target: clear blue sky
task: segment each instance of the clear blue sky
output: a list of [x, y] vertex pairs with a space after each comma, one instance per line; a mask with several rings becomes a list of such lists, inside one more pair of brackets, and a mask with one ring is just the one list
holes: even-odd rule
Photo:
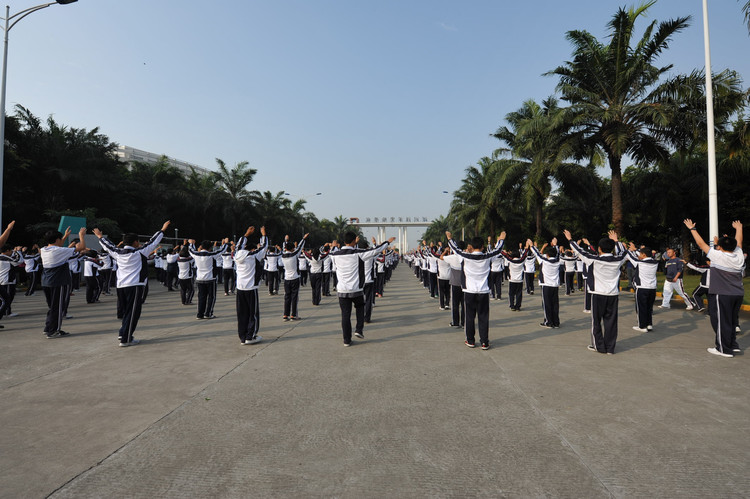
[[[97, 127], [117, 143], [166, 155], [214, 169], [216, 156], [230, 165], [246, 160], [259, 171], [250, 189], [288, 192], [309, 199], [308, 208], [320, 217], [434, 217], [447, 213], [452, 192], [460, 185], [466, 167], [491, 154], [499, 143], [488, 136], [503, 123], [503, 117], [530, 98], [540, 100], [554, 93], [556, 78], [540, 76], [570, 58], [571, 48], [564, 36], [569, 29], [586, 29], [601, 38], [616, 8], [630, 3], [602, 0], [447, 1], [443, 0], [224, 0], [212, 2], [191, 0], [80, 0], [73, 5], [54, 6], [26, 18], [10, 31], [7, 110], [20, 103], [42, 119], [50, 115], [64, 125], [89, 129]], [[737, 0], [711, 0], [710, 13], [713, 69], [736, 69], [750, 86], [750, 39]], [[676, 36], [659, 62], [675, 64], [675, 74], [704, 67], [701, 0], [660, 0], [650, 11], [650, 21], [692, 15], [692, 27]], [[11, 14], [40, 1], [13, 1]]]

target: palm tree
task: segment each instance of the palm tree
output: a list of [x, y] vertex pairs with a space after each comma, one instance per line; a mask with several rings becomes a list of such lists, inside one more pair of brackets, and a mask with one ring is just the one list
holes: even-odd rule
[[749, 32], [750, 30], [750, 1], [747, 1], [742, 8], [743, 13], [748, 27]]
[[574, 46], [573, 59], [547, 73], [561, 77], [557, 87], [562, 94], [562, 98], [570, 103], [574, 118], [574, 123], [587, 141], [602, 148], [607, 157], [611, 173], [612, 205], [612, 221], [618, 231], [623, 229], [621, 164], [623, 156], [629, 155], [642, 165], [656, 159], [667, 159], [668, 151], [654, 130], [664, 130], [668, 125], [673, 109], [656, 99], [661, 92], [659, 88], [660, 80], [673, 66], [669, 65], [659, 67], [655, 66], [656, 59], [667, 48], [671, 38], [688, 26], [689, 16], [658, 23], [654, 21], [649, 24], [641, 38], [633, 43], [635, 23], [656, 1], [652, 0], [634, 8], [620, 8], [608, 24], [609, 43], [602, 43], [589, 32], [576, 30], [567, 32], [567, 38]]
[[454, 198], [451, 204], [450, 213], [464, 226], [473, 226], [473, 232], [475, 236], [479, 235], [483, 227], [489, 226], [490, 233], [494, 233], [497, 203], [496, 197], [490, 191], [490, 187], [493, 183], [491, 179], [497, 166], [492, 158], [484, 157], [477, 162], [477, 166], [470, 166], [465, 169], [466, 175], [462, 181], [461, 187], [453, 193]]
[[231, 221], [231, 229], [233, 235], [237, 233], [237, 220], [239, 216], [250, 197], [250, 193], [246, 188], [252, 181], [257, 170], [249, 167], [249, 161], [243, 161], [236, 164], [232, 169], [228, 169], [224, 161], [218, 158], [215, 158], [219, 168], [215, 174], [219, 184], [228, 196], [228, 203], [227, 207]]
[[512, 191], [520, 192], [527, 209], [533, 210], [536, 230], [536, 239], [540, 241], [542, 234], [544, 205], [553, 188], [553, 178], [559, 185], [566, 176], [561, 175], [561, 169], [576, 170], [583, 168], [573, 163], [564, 163], [565, 159], [573, 154], [573, 143], [567, 135], [568, 126], [566, 110], [558, 107], [556, 99], [550, 97], [540, 105], [533, 100], [528, 100], [516, 111], [508, 114], [505, 118], [510, 127], [500, 127], [493, 136], [505, 143], [509, 147], [496, 150], [496, 155], [509, 155], [511, 157], [497, 161], [499, 168], [494, 178], [490, 191], [495, 199], [509, 196]]

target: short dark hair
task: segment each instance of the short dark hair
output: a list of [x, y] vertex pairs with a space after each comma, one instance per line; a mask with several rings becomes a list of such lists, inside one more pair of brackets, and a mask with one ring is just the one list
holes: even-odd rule
[[366, 249], [370, 247], [369, 246], [368, 242], [364, 239], [363, 239], [358, 242], [358, 247], [362, 249]]
[[651, 257], [652, 255], [652, 249], [649, 247], [645, 246], [639, 249], [640, 252], [648, 257]]
[[544, 254], [549, 257], [553, 257], [557, 256], [557, 249], [553, 246], [549, 246], [545, 248]]
[[13, 250], [13, 246], [7, 243], [1, 246], [0, 251], [2, 253]]
[[179, 252], [179, 256], [185, 258], [189, 256], [189, 249], [187, 246], [183, 246], [180, 250]]
[[124, 245], [131, 246], [137, 241], [138, 241], [138, 235], [134, 233], [126, 233], [123, 237], [123, 241]]
[[284, 243], [284, 250], [290, 252], [294, 250], [294, 244], [292, 241], [288, 241]]
[[723, 236], [718, 239], [717, 245], [721, 247], [722, 250], [727, 251], [734, 251], [737, 246], [737, 241], [735, 238], [727, 236]]
[[203, 240], [200, 244], [201, 247], [205, 250], [212, 249], [213, 247], [213, 242], [209, 240]]
[[63, 234], [59, 231], [55, 230], [50, 230], [46, 232], [44, 236], [44, 240], [49, 244], [54, 244], [57, 240], [62, 238]]
[[460, 240], [456, 245], [461, 250], [465, 250], [467, 245], [465, 241], [464, 240]]
[[615, 243], [612, 239], [608, 238], [603, 238], [599, 241], [598, 245], [601, 250], [606, 253], [611, 253], [613, 252], [615, 247]]
[[347, 231], [344, 235], [344, 242], [347, 246], [348, 245], [355, 241], [357, 237], [356, 233], [352, 231]]
[[470, 243], [472, 247], [476, 250], [478, 249], [482, 249], [484, 246], [484, 242], [482, 238], [478, 236], [476, 236], [472, 238]]

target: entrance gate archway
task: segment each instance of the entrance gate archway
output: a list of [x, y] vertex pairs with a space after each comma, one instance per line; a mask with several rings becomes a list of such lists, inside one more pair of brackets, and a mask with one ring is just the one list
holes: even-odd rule
[[380, 242], [386, 240], [386, 228], [391, 227], [398, 227], [397, 247], [402, 255], [409, 251], [408, 236], [408, 227], [428, 227], [433, 222], [424, 217], [366, 217], [362, 223], [359, 218], [353, 217], [349, 219], [350, 224], [362, 228], [377, 228], [377, 235], [376, 239]]

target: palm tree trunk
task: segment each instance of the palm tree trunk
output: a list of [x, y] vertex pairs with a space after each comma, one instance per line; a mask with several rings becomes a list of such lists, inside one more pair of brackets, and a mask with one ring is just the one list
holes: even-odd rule
[[610, 153], [608, 158], [611, 171], [611, 184], [612, 206], [612, 223], [614, 226], [617, 233], [622, 235], [624, 227], [624, 224], [622, 206], [622, 187], [621, 164], [621, 157]]
[[542, 234], [543, 212], [543, 203], [544, 201], [542, 197], [538, 195], [536, 201], [535, 213], [536, 233], [536, 239], [537, 243], [541, 240]]

